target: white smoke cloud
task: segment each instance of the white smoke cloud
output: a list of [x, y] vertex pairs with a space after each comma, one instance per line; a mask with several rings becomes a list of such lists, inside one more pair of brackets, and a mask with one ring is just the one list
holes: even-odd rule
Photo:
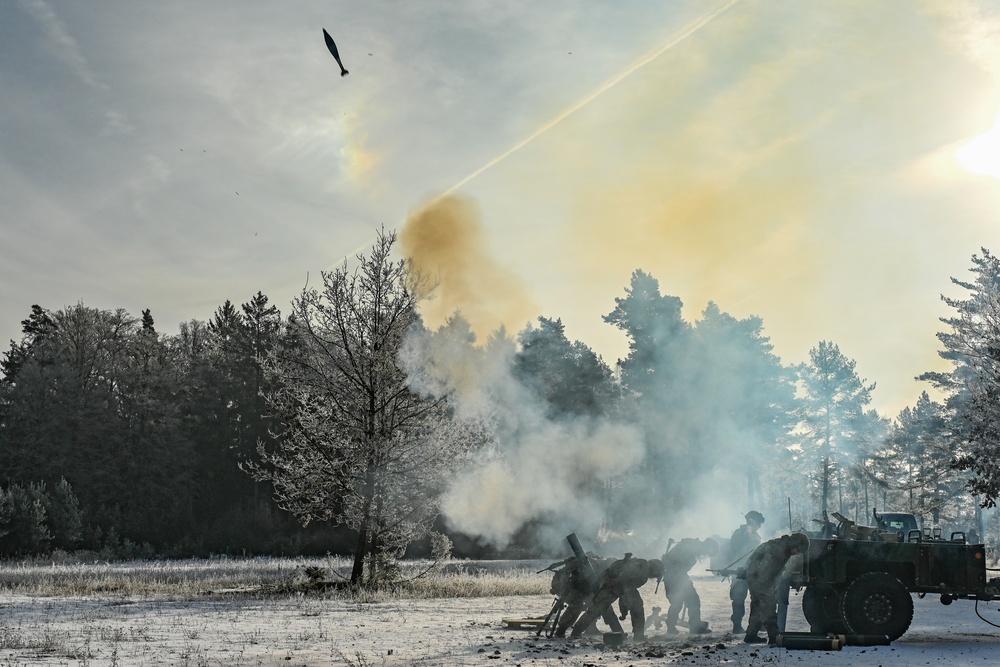
[[632, 426], [587, 418], [553, 421], [545, 417], [540, 400], [511, 376], [510, 367], [514, 349], [511, 340], [479, 348], [460, 319], [454, 319], [435, 333], [412, 333], [404, 347], [402, 364], [410, 372], [413, 389], [436, 395], [451, 393], [458, 416], [488, 420], [495, 425], [495, 443], [474, 463], [456, 475], [443, 499], [443, 512], [451, 528], [481, 538], [498, 547], [505, 547], [521, 527], [539, 521], [556, 531], [572, 531], [585, 527], [595, 533], [604, 516], [600, 496], [608, 481], [630, 471], [644, 459], [645, 448], [640, 431]]
[[443, 500], [444, 513], [452, 527], [469, 535], [480, 535], [494, 545], [504, 546], [519, 529], [533, 521], [546, 518], [562, 531], [572, 531], [584, 526], [595, 531], [603, 517], [602, 505], [597, 495], [604, 482], [627, 472], [642, 461], [645, 451], [640, 433], [632, 427], [601, 422], [595, 424], [536, 422], [528, 432], [518, 429], [523, 435], [500, 444], [500, 453], [495, 459], [460, 473]]

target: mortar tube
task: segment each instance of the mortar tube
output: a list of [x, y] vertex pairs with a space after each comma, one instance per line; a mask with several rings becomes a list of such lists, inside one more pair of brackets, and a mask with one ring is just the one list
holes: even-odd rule
[[[592, 566], [575, 533], [571, 533], [566, 538], [572, 550], [595, 593], [598, 578]], [[613, 632], [620, 633], [624, 635], [624, 631], [616, 615], [610, 606], [602, 615], [602, 619], [610, 627]]]
[[842, 644], [839, 639], [820, 636], [811, 636], [813, 637], [800, 636], [786, 637], [779, 634], [776, 641], [776, 645], [790, 650], [822, 650], [829, 651], [834, 650], [838, 651], [842, 649]]
[[833, 639], [839, 639], [843, 645], [850, 646], [887, 646], [891, 644], [891, 639], [886, 635], [861, 635], [857, 634], [837, 635], [831, 633], [826, 636]]

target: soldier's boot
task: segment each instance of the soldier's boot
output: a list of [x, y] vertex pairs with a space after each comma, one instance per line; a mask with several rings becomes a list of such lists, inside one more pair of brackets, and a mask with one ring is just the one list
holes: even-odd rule
[[756, 644], [759, 643], [767, 643], [767, 638], [759, 636], [760, 625], [759, 623], [755, 624], [752, 617], [748, 627], [744, 639], [744, 643]]
[[[734, 613], [731, 617], [732, 625], [732, 633], [736, 635], [746, 632], [741, 623], [745, 612], [737, 615], [734, 610]], [[734, 603], [734, 609], [735, 611], [736, 606]]]
[[667, 633], [673, 635], [678, 633], [676, 625], [680, 615], [680, 608], [672, 604], [668, 609], [665, 620], [667, 627]]
[[568, 629], [572, 626], [574, 622], [579, 617], [571, 613], [562, 613], [556, 619], [554, 627], [553, 636], [557, 638], [564, 638]]
[[776, 623], [769, 622], [765, 624], [765, 628], [767, 636], [767, 639], [769, 646], [777, 646], [777, 637], [779, 633], [779, 628]]
[[707, 634], [711, 632], [708, 627], [708, 623], [701, 620], [700, 611], [700, 605], [695, 605], [693, 604], [688, 606], [689, 622], [689, 634]]
[[[645, 637], [644, 630], [645, 625], [644, 621], [641, 620], [633, 623], [633, 639], [636, 641], [645, 641]], [[635, 618], [632, 619], [635, 621]]]
[[689, 633], [694, 634], [707, 634], [711, 633], [707, 622], [703, 621], [691, 621], [689, 628]]

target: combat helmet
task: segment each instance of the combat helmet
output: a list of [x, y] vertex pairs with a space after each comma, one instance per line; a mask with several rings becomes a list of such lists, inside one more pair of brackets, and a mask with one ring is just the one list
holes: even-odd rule
[[765, 521], [764, 517], [759, 511], [753, 510], [744, 515], [747, 521], [752, 521], [762, 526]]
[[808, 548], [810, 543], [808, 537], [804, 533], [796, 532], [784, 537], [786, 548], [790, 550], [796, 550], [800, 552], [805, 552]]
[[656, 558], [652, 558], [648, 560], [647, 578], [656, 578], [658, 582], [662, 578], [664, 569], [662, 560]]
[[705, 556], [713, 557], [717, 555], [719, 551], [719, 546], [717, 541], [713, 539], [709, 538], [702, 541], [702, 551]]

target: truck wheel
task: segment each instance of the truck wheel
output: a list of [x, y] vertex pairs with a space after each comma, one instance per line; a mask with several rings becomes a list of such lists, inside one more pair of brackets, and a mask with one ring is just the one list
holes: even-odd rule
[[895, 640], [904, 634], [911, 623], [914, 609], [912, 599], [904, 584], [893, 575], [882, 572], [869, 572], [861, 575], [848, 586], [841, 602], [841, 612], [850, 632], [855, 634], [870, 635], [887, 635], [890, 640]]
[[803, 613], [813, 632], [818, 633], [825, 633], [829, 632], [843, 634], [847, 632], [847, 627], [841, 615], [840, 607], [841, 599], [841, 591], [831, 586], [819, 584], [814, 584], [807, 587], [803, 594], [802, 605]]

